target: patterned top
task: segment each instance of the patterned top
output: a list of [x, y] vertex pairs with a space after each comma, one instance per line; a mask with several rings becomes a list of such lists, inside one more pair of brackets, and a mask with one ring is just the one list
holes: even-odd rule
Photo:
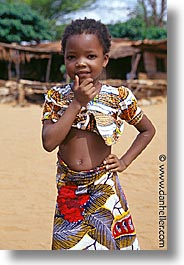
[[[88, 103], [86, 107], [82, 107], [75, 119], [72, 126], [79, 129], [97, 133], [104, 139], [106, 145], [110, 146], [116, 143], [120, 136], [122, 135], [124, 126], [124, 120], [130, 124], [133, 125], [137, 124], [142, 118], [143, 114], [142, 110], [137, 105], [137, 101], [131, 90], [126, 87], [122, 86], [118, 88], [103, 84], [99, 93], [95, 98]], [[54, 122], [58, 121], [68, 107], [70, 103], [74, 98], [74, 94], [72, 90], [72, 84], [67, 84], [63, 86], [55, 86], [48, 90], [47, 94], [45, 96], [45, 102], [44, 104], [42, 121], [46, 119], [50, 119]]]

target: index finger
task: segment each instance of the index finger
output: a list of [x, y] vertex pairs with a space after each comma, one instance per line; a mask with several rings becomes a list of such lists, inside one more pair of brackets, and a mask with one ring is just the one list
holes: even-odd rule
[[75, 75], [74, 84], [74, 88], [73, 86], [74, 92], [79, 86], [79, 79], [78, 75]]

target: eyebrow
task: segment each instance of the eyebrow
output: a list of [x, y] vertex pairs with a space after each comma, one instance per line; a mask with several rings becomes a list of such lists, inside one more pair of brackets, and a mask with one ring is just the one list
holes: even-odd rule
[[[88, 49], [90, 50], [85, 50], [84, 53], [97, 53], [98, 51], [98, 49]], [[78, 50], [68, 49], [67, 48], [66, 53], [74, 53], [74, 54], [78, 52]]]

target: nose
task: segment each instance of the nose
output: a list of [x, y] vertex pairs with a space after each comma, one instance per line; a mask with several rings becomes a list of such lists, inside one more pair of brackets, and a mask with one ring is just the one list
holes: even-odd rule
[[86, 67], [86, 63], [82, 60], [80, 60], [76, 62], [76, 67]]

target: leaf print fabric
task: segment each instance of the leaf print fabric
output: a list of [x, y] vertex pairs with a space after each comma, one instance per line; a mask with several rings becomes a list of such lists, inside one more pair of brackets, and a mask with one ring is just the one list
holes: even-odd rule
[[88, 194], [82, 195], [78, 195], [74, 192], [77, 190], [77, 186], [63, 186], [59, 191], [59, 193], [57, 199], [58, 207], [60, 211], [60, 212], [64, 217], [64, 219], [69, 221], [70, 222], [76, 222], [84, 219], [83, 214], [85, 206], [85, 205], [89, 199], [89, 195]]
[[62, 160], [58, 159], [57, 168], [57, 176], [56, 176], [58, 192], [54, 220], [52, 249], [57, 250], [135, 250], [139, 249], [138, 241], [136, 236], [136, 232], [126, 198], [120, 185], [118, 175], [114, 173], [107, 171], [104, 166], [96, 168], [93, 170], [81, 172], [76, 172], [68, 168], [68, 167]]

